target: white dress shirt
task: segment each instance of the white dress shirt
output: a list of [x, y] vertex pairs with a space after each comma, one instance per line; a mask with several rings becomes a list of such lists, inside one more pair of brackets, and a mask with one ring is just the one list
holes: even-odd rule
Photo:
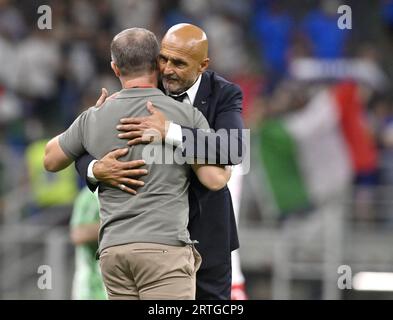
[[[165, 139], [165, 143], [171, 145], [178, 147], [176, 146], [182, 146], [182, 135], [181, 126], [172, 122], [170, 122], [168, 130]], [[193, 105], [195, 101], [196, 95], [200, 85], [202, 75], [199, 75], [199, 76], [194, 84], [186, 91], [185, 92], [186, 94], [182, 101], [183, 103], [187, 103]]]

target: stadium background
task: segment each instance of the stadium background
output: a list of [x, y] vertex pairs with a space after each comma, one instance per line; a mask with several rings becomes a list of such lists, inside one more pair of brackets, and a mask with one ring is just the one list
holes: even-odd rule
[[[242, 87], [244, 94], [244, 120], [251, 133], [251, 173], [244, 176], [239, 223], [241, 265], [246, 279], [247, 292], [250, 299], [332, 299], [393, 298], [389, 272], [393, 272], [393, 111], [392, 107], [393, 45], [393, 1], [359, 0], [355, 1], [315, 0], [283, 1], [179, 0], [112, 0], [24, 1], [0, 0], [0, 299], [70, 299], [73, 270], [73, 247], [70, 243], [68, 225], [73, 201], [81, 184], [73, 169], [57, 175], [45, 173], [42, 167], [42, 152], [45, 140], [65, 129], [82, 110], [95, 104], [102, 86], [113, 92], [119, 90], [119, 85], [110, 68], [109, 44], [114, 34], [127, 27], [138, 26], [150, 29], [160, 38], [171, 25], [181, 22], [190, 22], [202, 27], [208, 35], [211, 68]], [[339, 30], [337, 8], [344, 3], [352, 9], [352, 30]], [[39, 5], [49, 5], [52, 10], [52, 30], [40, 30], [37, 26]], [[53, 283], [51, 291], [38, 289], [39, 268], [43, 265], [51, 266]], [[350, 267], [352, 282], [346, 283], [351, 289], [339, 289], [344, 265]], [[384, 272], [379, 279], [367, 280], [362, 272]]]

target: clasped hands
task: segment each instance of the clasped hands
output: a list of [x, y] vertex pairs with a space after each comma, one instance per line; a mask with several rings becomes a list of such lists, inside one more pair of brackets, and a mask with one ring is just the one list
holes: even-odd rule
[[[140, 168], [146, 163], [142, 160], [124, 161], [117, 160], [128, 153], [128, 148], [114, 150], [107, 154], [101, 159], [96, 162], [93, 167], [93, 174], [97, 180], [118, 188], [133, 195], [137, 193], [136, 189], [144, 185], [144, 182], [138, 179], [142, 176], [148, 174], [147, 170]], [[131, 146], [139, 144], [145, 144], [153, 142], [159, 142], [164, 140], [168, 130], [168, 122], [164, 114], [155, 108], [149, 100], [146, 107], [150, 114], [149, 116], [133, 118], [125, 118], [121, 119], [119, 125], [115, 128], [121, 132], [118, 136], [122, 139], [128, 139], [127, 145]], [[102, 105], [108, 97], [108, 91], [103, 87], [101, 96], [96, 103], [96, 107], [106, 107]], [[118, 94], [115, 93], [108, 98], [113, 98]]]

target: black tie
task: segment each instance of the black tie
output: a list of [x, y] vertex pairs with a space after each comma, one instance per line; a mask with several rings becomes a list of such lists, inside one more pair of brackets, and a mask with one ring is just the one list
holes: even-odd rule
[[172, 98], [180, 102], [183, 102], [184, 98], [188, 95], [186, 94], [188, 93], [184, 92], [182, 94], [175, 96], [171, 96]]

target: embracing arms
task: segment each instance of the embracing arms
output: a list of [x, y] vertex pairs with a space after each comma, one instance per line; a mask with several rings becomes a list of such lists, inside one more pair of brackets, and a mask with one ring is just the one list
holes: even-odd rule
[[217, 191], [225, 187], [231, 176], [231, 169], [229, 166], [225, 166], [205, 165], [193, 164], [192, 168], [199, 180], [206, 188], [213, 191]]
[[[51, 139], [47, 144], [45, 149], [44, 164], [45, 169], [52, 172], [56, 172], [66, 168], [73, 162], [75, 157], [70, 154], [70, 150], [77, 155], [81, 153], [81, 141], [70, 142], [69, 138], [65, 148], [69, 152], [65, 152], [59, 141], [60, 135]], [[102, 161], [108, 161], [108, 167], [111, 168], [111, 163], [116, 163], [116, 168], [112, 168], [113, 174], [119, 176], [118, 180], [109, 175], [107, 180], [111, 186], [119, 187], [120, 186], [115, 184], [131, 184], [140, 186], [144, 185], [142, 181], [131, 179], [125, 176], [138, 173], [140, 175], [148, 174], [146, 169], [128, 169], [127, 166], [132, 167], [140, 166], [146, 163], [142, 160], [138, 160], [126, 162], [119, 161], [113, 162], [112, 160], [126, 154], [128, 152], [128, 148], [116, 150], [106, 155]], [[192, 164], [192, 168], [203, 185], [211, 190], [215, 191], [224, 187], [229, 179], [231, 173], [230, 168], [227, 168], [214, 165], [196, 164]], [[127, 186], [123, 191], [135, 194], [134, 190], [129, 191]], [[66, 133], [72, 132], [73, 128], [69, 128]], [[84, 156], [89, 162], [89, 156]], [[119, 171], [117, 166], [123, 166]], [[102, 162], [96, 162], [100, 165]], [[133, 170], [131, 174], [129, 171]], [[72, 148], [69, 147], [71, 144]]]
[[[161, 134], [161, 139], [168, 143], [173, 144], [176, 148], [180, 143], [184, 154], [188, 157], [194, 156], [209, 163], [225, 165], [239, 164], [244, 156], [244, 145], [242, 133], [243, 123], [241, 115], [242, 105], [242, 93], [239, 87], [233, 84], [229, 84], [220, 90], [220, 94], [210, 101], [216, 113], [207, 115], [211, 125], [215, 132], [206, 132], [193, 128], [181, 127], [175, 124], [180, 130], [171, 130], [177, 132], [177, 139], [168, 139], [168, 128], [165, 116], [153, 106], [148, 104], [147, 108], [151, 115], [147, 117], [122, 119], [117, 128], [120, 132], [119, 137], [129, 140], [127, 145], [131, 145], [147, 142], [142, 141], [142, 133], [146, 130], [153, 129]], [[76, 160], [76, 167], [81, 177], [85, 180], [92, 191], [96, 189], [99, 181], [115, 186], [121, 183], [126, 185], [127, 192], [134, 194], [139, 186], [136, 178], [142, 174], [138, 169], [142, 164], [133, 161], [125, 162], [116, 160], [123, 155], [119, 149], [108, 154], [98, 161], [91, 156], [86, 154]], [[103, 92], [96, 106], [100, 106], [107, 97], [107, 92]]]
[[69, 158], [64, 152], [60, 146], [59, 141], [59, 136], [56, 136], [49, 141], [46, 146], [45, 151], [44, 162], [44, 166], [46, 170], [52, 172], [56, 172], [66, 168], [73, 162], [73, 159]]

